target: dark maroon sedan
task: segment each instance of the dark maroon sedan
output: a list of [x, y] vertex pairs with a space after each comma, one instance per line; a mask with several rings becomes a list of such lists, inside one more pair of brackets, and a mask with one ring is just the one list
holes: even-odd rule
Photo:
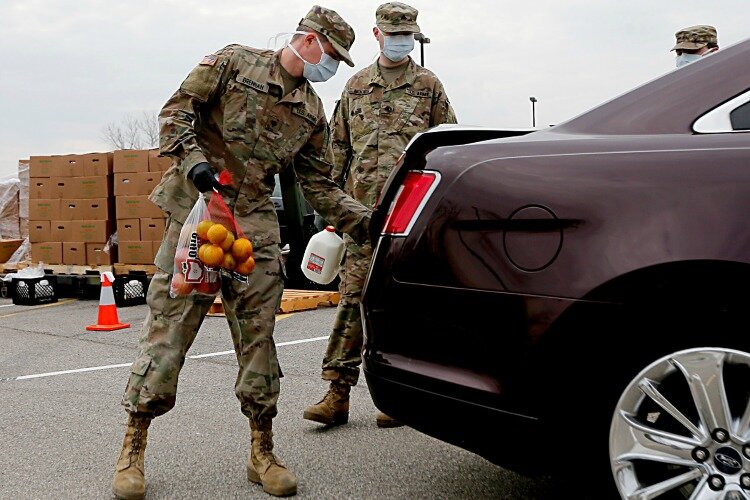
[[552, 473], [566, 480], [568, 498], [620, 496], [627, 498], [750, 498], [750, 224], [750, 39], [671, 72], [558, 126], [532, 132], [439, 127], [415, 137], [385, 186], [372, 222], [381, 232], [363, 297], [365, 375], [376, 407], [420, 431], [475, 452], [502, 466], [525, 473]]

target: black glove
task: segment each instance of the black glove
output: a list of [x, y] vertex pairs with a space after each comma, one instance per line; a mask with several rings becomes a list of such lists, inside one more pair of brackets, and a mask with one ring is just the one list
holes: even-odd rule
[[215, 187], [218, 191], [220, 185], [214, 176], [214, 171], [207, 162], [201, 162], [192, 167], [188, 174], [188, 177], [199, 191], [202, 193], [212, 191]]

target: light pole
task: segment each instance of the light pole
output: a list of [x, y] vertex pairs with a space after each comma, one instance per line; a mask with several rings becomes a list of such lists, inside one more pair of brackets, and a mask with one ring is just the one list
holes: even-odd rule
[[535, 105], [537, 101], [536, 97], [533, 97], [533, 96], [529, 98], [531, 103], [532, 103], [532, 127], [535, 127]]
[[420, 43], [420, 65], [424, 68], [424, 45], [430, 43], [430, 39], [426, 37], [421, 33], [414, 33], [414, 39]]

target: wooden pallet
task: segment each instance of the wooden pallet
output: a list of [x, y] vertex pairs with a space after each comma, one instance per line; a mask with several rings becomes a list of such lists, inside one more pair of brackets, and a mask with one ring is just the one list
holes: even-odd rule
[[117, 263], [113, 265], [114, 269], [114, 273], [117, 275], [125, 275], [134, 272], [144, 273], [148, 275], [153, 275], [157, 272], [157, 267], [152, 264], [129, 264]]
[[[315, 309], [319, 307], [328, 307], [337, 305], [340, 299], [340, 295], [338, 292], [326, 291], [314, 291], [289, 289], [284, 291], [278, 313], [289, 313], [298, 311]], [[208, 316], [225, 316], [222, 299], [217, 297], [208, 312]]]

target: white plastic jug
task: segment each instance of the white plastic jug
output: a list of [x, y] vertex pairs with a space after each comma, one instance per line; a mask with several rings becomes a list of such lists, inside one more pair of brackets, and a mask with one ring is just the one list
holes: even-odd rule
[[327, 226], [324, 230], [312, 236], [307, 245], [301, 264], [301, 269], [304, 275], [312, 281], [321, 284], [327, 284], [332, 282], [335, 278], [339, 270], [345, 247], [343, 239], [336, 234], [334, 226]]

